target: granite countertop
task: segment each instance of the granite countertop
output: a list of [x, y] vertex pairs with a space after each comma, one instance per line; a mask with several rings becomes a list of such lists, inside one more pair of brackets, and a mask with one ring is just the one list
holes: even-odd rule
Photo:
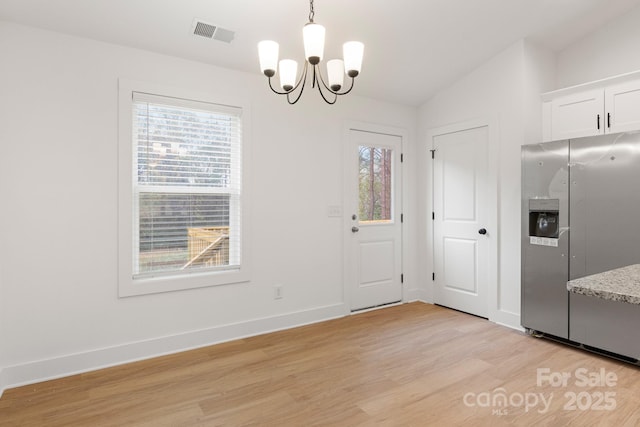
[[613, 301], [619, 301], [633, 304], [640, 305], [640, 264], [636, 264], [572, 280], [567, 282], [567, 290], [573, 293], [589, 296], [593, 296]]

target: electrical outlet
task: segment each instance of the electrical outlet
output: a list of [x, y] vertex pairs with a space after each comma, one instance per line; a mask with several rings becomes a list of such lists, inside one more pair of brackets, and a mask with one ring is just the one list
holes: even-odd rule
[[275, 285], [274, 288], [274, 299], [282, 299], [283, 297], [283, 289], [282, 285]]

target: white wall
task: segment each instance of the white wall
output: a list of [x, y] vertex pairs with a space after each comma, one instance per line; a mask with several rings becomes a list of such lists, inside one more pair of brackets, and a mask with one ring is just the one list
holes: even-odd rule
[[640, 6], [614, 20], [607, 23], [599, 29], [558, 53], [557, 57], [558, 63], [556, 89], [601, 79], [638, 70], [640, 70], [640, 56], [637, 51], [640, 44]]
[[[485, 121], [495, 128], [490, 142], [497, 150], [499, 157], [491, 160], [490, 167], [498, 168], [498, 222], [499, 226], [497, 295], [490, 295], [490, 320], [516, 327], [520, 324], [520, 145], [539, 139], [541, 124], [539, 97], [533, 95], [551, 87], [553, 79], [553, 54], [524, 41], [519, 41], [485, 63], [450, 87], [443, 90], [422, 106], [419, 115], [419, 144], [422, 148], [419, 158], [418, 194], [430, 194], [431, 160], [426, 151], [431, 142], [425, 141], [429, 130], [447, 125], [476, 120]], [[420, 223], [419, 233], [428, 237], [420, 248], [419, 259], [429, 260], [420, 271], [422, 281], [430, 284], [426, 295], [433, 296], [432, 283], [429, 276], [433, 270], [429, 230], [431, 208], [429, 199], [420, 204]]]
[[[0, 275], [0, 368], [6, 369], [3, 387], [43, 379], [240, 336], [346, 314], [343, 298], [342, 256], [343, 220], [327, 217], [327, 205], [343, 205], [343, 128], [345, 121], [356, 120], [407, 129], [410, 153], [416, 132], [417, 110], [349, 95], [333, 106], [325, 105], [315, 93], [306, 93], [298, 105], [289, 106], [284, 99], [271, 94], [261, 73], [243, 73], [147, 52], [0, 22], [0, 145], [0, 193], [4, 197], [0, 216], [0, 258], [4, 262]], [[251, 101], [252, 180], [251, 223], [254, 279], [249, 283], [121, 299], [117, 298], [117, 91], [119, 77], [193, 89], [204, 88], [230, 97], [237, 93]], [[284, 299], [273, 300], [273, 285], [284, 285]], [[407, 274], [411, 295], [419, 285], [409, 267]], [[408, 245], [417, 246], [414, 236]]]
[[530, 144], [542, 141], [542, 124], [541, 93], [547, 92], [555, 89], [557, 66], [555, 53], [548, 49], [525, 40], [524, 45], [524, 115], [525, 113], [524, 144]]

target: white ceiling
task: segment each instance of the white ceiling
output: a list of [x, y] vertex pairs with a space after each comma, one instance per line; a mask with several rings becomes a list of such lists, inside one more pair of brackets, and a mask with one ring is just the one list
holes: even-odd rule
[[[413, 106], [420, 105], [436, 92], [521, 38], [527, 37], [557, 51], [562, 49], [612, 19], [640, 4], [640, 0], [315, 0], [315, 22], [325, 25], [327, 32], [325, 58], [339, 57], [342, 43], [351, 39], [365, 42], [365, 55], [362, 73], [356, 80], [354, 92], [360, 95]], [[308, 19], [309, 3], [305, 0], [0, 0], [0, 19], [185, 58], [225, 67], [259, 74], [256, 44], [264, 38], [279, 41], [281, 56], [301, 60], [303, 56], [301, 29]], [[231, 45], [191, 35], [191, 26], [194, 18], [235, 31], [235, 38]]]

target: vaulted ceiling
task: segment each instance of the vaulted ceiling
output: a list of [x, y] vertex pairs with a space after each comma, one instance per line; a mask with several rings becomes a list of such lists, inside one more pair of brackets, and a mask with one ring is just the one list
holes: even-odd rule
[[[325, 58], [340, 57], [342, 42], [356, 39], [365, 43], [365, 55], [361, 77], [357, 78], [354, 92], [360, 95], [407, 105], [420, 105], [441, 88], [446, 86], [519, 39], [526, 37], [556, 51], [561, 50], [600, 26], [640, 4], [640, 0], [315, 0], [315, 21], [325, 26], [327, 31]], [[0, 19], [152, 51], [252, 73], [259, 73], [256, 44], [264, 38], [279, 41], [281, 57], [303, 60], [301, 28], [308, 21], [309, 3], [304, 0], [1, 0]], [[195, 18], [236, 32], [231, 44], [192, 35], [192, 24]]]

